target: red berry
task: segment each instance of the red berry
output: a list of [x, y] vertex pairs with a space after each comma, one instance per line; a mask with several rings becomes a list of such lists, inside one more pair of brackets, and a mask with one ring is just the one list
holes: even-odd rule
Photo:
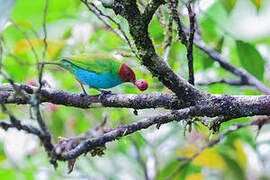
[[137, 89], [140, 89], [142, 91], [146, 90], [148, 87], [148, 83], [143, 79], [138, 79], [140, 80], [136, 80], [134, 84], [139, 88]]

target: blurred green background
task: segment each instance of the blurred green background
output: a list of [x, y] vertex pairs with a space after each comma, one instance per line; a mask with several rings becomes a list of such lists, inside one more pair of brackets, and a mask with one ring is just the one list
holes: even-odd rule
[[[65, 162], [60, 162], [57, 171], [50, 165], [47, 157], [37, 138], [22, 132], [11, 129], [7, 131], [0, 130], [0, 179], [124, 179], [145, 179], [146, 175], [151, 179], [163, 179], [173, 173], [182, 162], [177, 160], [178, 157], [189, 157], [210, 140], [217, 136], [197, 122], [184, 134], [185, 122], [178, 123], [174, 122], [161, 126], [159, 130], [154, 127], [141, 131], [107, 144], [107, 148], [103, 157], [93, 157], [89, 155], [79, 158], [72, 173], [67, 175], [67, 166]], [[197, 19], [204, 41], [219, 52], [235, 66], [244, 68], [269, 87], [270, 33], [270, 2], [266, 0], [195, 0], [194, 5]], [[122, 57], [118, 51], [131, 52], [127, 44], [111, 31], [92, 13], [78, 0], [49, 0], [49, 4], [47, 16], [48, 50], [45, 61], [56, 60], [58, 56], [66, 56], [80, 54], [105, 53], [115, 56], [133, 68], [138, 79], [145, 78], [150, 86], [144, 93], [159, 92], [172, 93], [144, 68], [135, 57]], [[250, 127], [244, 128], [227, 136], [217, 146], [207, 149], [173, 179], [270, 179], [270, 145], [270, 128], [266, 125], [255, 140], [256, 128]], [[138, 111], [138, 116], [134, 115], [132, 109], [105, 108], [99, 107], [86, 110], [45, 103], [42, 106], [43, 115], [55, 142], [58, 142], [60, 137], [71, 137], [82, 133], [100, 124], [104, 116], [108, 117], [106, 127], [113, 128], [123, 124], [127, 124], [155, 114], [165, 112], [165, 109], [147, 109]], [[3, 58], [4, 70], [18, 83], [24, 83], [35, 85], [37, 81], [37, 72], [34, 55], [24, 35], [8, 20], [3, 26], [1, 38], [3, 49]], [[42, 55], [43, 41], [42, 20], [45, 1], [39, 0], [17, 0], [6, 9], [11, 11], [11, 17], [19, 27], [25, 31], [41, 59]], [[194, 47], [194, 66], [196, 83], [221, 79], [239, 79], [226, 71], [196, 47]], [[81, 93], [80, 87], [72, 75], [57, 68], [45, 67], [44, 79], [54, 88], [76, 93]], [[169, 64], [178, 74], [187, 79], [188, 73], [185, 47], [179, 42], [173, 41], [170, 53]], [[216, 94], [247, 95], [261, 95], [262, 93], [251, 87], [235, 87], [224, 84], [218, 84], [209, 86], [196, 86], [201, 90]], [[159, 18], [154, 16], [149, 28], [150, 35], [159, 54], [164, 56], [164, 48], [165, 30], [162, 26]], [[8, 106], [23, 123], [36, 125], [35, 121], [30, 118], [28, 105], [10, 105]], [[104, 9], [99, 1], [92, 1], [104, 12], [118, 21], [130, 38], [127, 22], [121, 17], [114, 14], [112, 10]], [[136, 88], [128, 84], [115, 87], [111, 90], [115, 93], [142, 93]], [[240, 118], [222, 124], [220, 132], [227, 128], [230, 124], [250, 121], [251, 118]], [[179, 7], [183, 16], [183, 20], [188, 23], [187, 12], [183, 3], [179, 3]], [[167, 4], [163, 7], [164, 19], [168, 22]], [[8, 116], [0, 112], [0, 120], [8, 120]], [[0, 22], [6, 17], [2, 10], [0, 14]], [[9, 1], [1, 0], [0, 9]], [[89, 94], [97, 94], [96, 90], [89, 90]], [[8, 82], [0, 76], [1, 83]], [[177, 34], [174, 30], [172, 36], [176, 39]], [[143, 5], [149, 2], [142, 0]]]

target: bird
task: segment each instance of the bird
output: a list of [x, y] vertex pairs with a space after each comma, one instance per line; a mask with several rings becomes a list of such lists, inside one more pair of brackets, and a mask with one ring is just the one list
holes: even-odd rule
[[57, 65], [61, 67], [71, 73], [78, 81], [83, 91], [84, 95], [88, 95], [83, 85], [87, 85], [91, 88], [95, 89], [101, 92], [101, 95], [111, 93], [111, 91], [106, 91], [102, 89], [108, 89], [116, 86], [126, 82], [130, 82], [134, 84], [140, 91], [145, 91], [148, 87], [148, 83], [143, 79], [136, 80], [136, 77], [134, 72], [129, 66], [122, 62], [112, 56], [103, 54], [92, 54], [90, 55], [79, 55], [68, 57], [59, 57], [60, 60], [48, 62], [43, 62], [43, 64], [50, 64]]

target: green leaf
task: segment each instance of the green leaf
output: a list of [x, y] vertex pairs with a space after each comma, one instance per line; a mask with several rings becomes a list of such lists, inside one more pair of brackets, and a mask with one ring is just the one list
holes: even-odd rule
[[15, 3], [15, 0], [0, 0], [0, 13], [1, 11], [0, 16], [0, 34], [3, 31], [5, 26], [4, 26], [7, 21], [12, 10]]
[[252, 3], [256, 6], [257, 10], [261, 10], [260, 9], [262, 6], [262, 0], [251, 0]]
[[235, 179], [244, 180], [245, 178], [245, 173], [243, 169], [241, 167], [237, 162], [237, 161], [232, 158], [228, 153], [229, 152], [220, 152], [220, 153], [225, 161], [227, 165], [228, 169], [226, 172], [226, 177], [228, 177], [228, 179]]
[[264, 70], [264, 60], [260, 54], [257, 50], [253, 45], [243, 41], [237, 40], [236, 42], [237, 52], [241, 63], [244, 68], [250, 73], [258, 79], [261, 80], [263, 80]]
[[230, 14], [230, 13], [233, 9], [235, 5], [237, 2], [237, 0], [221, 0], [223, 6], [228, 14]]

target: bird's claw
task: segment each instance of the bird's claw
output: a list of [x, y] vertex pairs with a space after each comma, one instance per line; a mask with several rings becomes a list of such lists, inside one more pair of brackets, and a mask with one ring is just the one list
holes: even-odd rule
[[88, 95], [86, 92], [82, 92], [84, 93], [80, 93], [80, 97], [84, 97]]
[[112, 91], [110, 91], [100, 90], [101, 93], [98, 95], [99, 102], [102, 98], [103, 99], [104, 96], [108, 94], [112, 94]]

